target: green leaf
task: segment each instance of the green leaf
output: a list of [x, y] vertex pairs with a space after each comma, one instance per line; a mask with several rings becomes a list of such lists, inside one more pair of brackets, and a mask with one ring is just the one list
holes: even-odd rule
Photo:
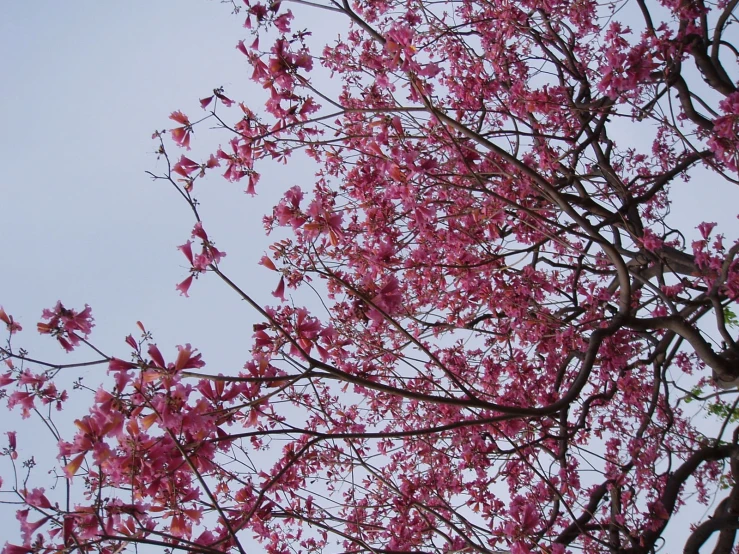
[[728, 307], [724, 307], [723, 312], [725, 324], [731, 328], [735, 328], [739, 326], [739, 320], [734, 312]]

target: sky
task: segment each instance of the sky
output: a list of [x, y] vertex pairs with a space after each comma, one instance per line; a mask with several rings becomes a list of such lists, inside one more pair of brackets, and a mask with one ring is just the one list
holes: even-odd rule
[[[2, 305], [23, 325], [32, 329], [42, 310], [61, 300], [71, 309], [90, 304], [98, 323], [92, 339], [103, 341], [105, 348], [117, 347], [140, 319], [164, 345], [185, 341], [232, 344], [251, 335], [244, 308], [226, 288], [206, 279], [195, 283], [189, 299], [179, 296], [173, 287], [187, 276], [185, 258], [175, 247], [188, 240], [194, 221], [187, 206], [167, 182], [153, 182], [144, 171], [163, 172], [166, 166], [154, 153], [158, 145], [150, 138], [153, 130], [174, 127], [168, 116], [173, 110], [182, 110], [194, 119], [203, 113], [197, 100], [222, 85], [231, 96], [249, 101], [263, 92], [249, 81], [245, 61], [234, 45], [246, 36], [241, 17], [231, 16], [228, 6], [206, 0], [136, 1], [121, 3], [5, 3], [0, 18], [0, 44], [5, 55], [0, 59], [3, 132], [0, 136], [0, 150], [4, 171], [0, 178], [3, 212], [0, 228], [4, 241], [0, 291]], [[244, 195], [242, 187], [215, 176], [196, 189], [208, 233], [226, 253], [229, 272], [265, 302], [276, 285], [275, 275], [255, 264], [271, 242], [265, 238], [260, 217], [276, 202], [281, 192], [304, 179], [276, 168], [265, 170], [257, 198]], [[230, 137], [215, 130], [197, 129], [192, 157], [209, 153]], [[216, 324], [219, 320], [243, 321], [227, 330]], [[173, 159], [182, 153], [172, 147]]]
[[[212, 0], [132, 0], [125, 2], [3, 2], [0, 11], [0, 122], [0, 159], [3, 169], [0, 179], [2, 258], [0, 277], [0, 304], [26, 329], [14, 344], [28, 348], [30, 356], [62, 363], [90, 357], [65, 354], [54, 341], [35, 332], [41, 311], [61, 300], [67, 307], [80, 310], [89, 303], [97, 324], [90, 339], [105, 352], [128, 358], [125, 335], [138, 332], [136, 321], [142, 321], [165, 354], [188, 341], [201, 350], [211, 372], [238, 373], [248, 356], [255, 317], [246, 304], [215, 279], [202, 279], [194, 284], [187, 299], [179, 295], [174, 287], [188, 275], [185, 257], [175, 248], [189, 238], [194, 221], [188, 207], [165, 182], [153, 182], [144, 171], [161, 172], [166, 168], [154, 153], [158, 145], [151, 138], [153, 130], [173, 127], [168, 115], [180, 109], [195, 119], [202, 113], [198, 99], [210, 95], [213, 88], [223, 85], [230, 96], [248, 101], [259, 98], [263, 91], [251, 82], [244, 57], [235, 48], [237, 41], [249, 37], [228, 6]], [[271, 242], [264, 235], [261, 220], [283, 191], [308, 176], [297, 163], [290, 171], [264, 168], [258, 197], [245, 196], [242, 185], [229, 183], [217, 176], [198, 185], [207, 232], [228, 255], [225, 261], [229, 275], [266, 304], [277, 284], [275, 274], [256, 264]], [[41, 463], [36, 473], [41, 479], [55, 460], [53, 440], [36, 423], [0, 415], [0, 449], [5, 445], [5, 430], [18, 429], [20, 446]], [[218, 131], [196, 132], [193, 155], [210, 152], [230, 138]], [[0, 544], [19, 535], [11, 510], [0, 521]], [[99, 366], [67, 376], [68, 382], [81, 375], [91, 387], [104, 377], [105, 369]], [[70, 414], [61, 418], [71, 424]]]
[[[126, 357], [125, 335], [136, 332], [136, 321], [142, 321], [165, 353], [188, 341], [201, 350], [211, 372], [236, 373], [247, 359], [255, 316], [222, 283], [207, 278], [194, 284], [189, 299], [179, 296], [174, 287], [188, 275], [184, 257], [175, 247], [188, 239], [194, 222], [188, 208], [165, 182], [153, 182], [144, 171], [163, 172], [151, 135], [154, 130], [172, 127], [167, 115], [178, 109], [195, 118], [201, 112], [198, 99], [210, 95], [213, 88], [223, 86], [230, 97], [258, 105], [263, 90], [249, 81], [248, 65], [235, 48], [237, 41], [249, 37], [241, 25], [242, 16], [231, 16], [229, 7], [214, 0], [129, 0], [125, 2], [3, 2], [0, 11], [0, 163], [0, 235], [3, 239], [0, 278], [0, 305], [27, 329], [17, 338], [35, 357], [63, 362], [72, 360], [53, 341], [37, 335], [34, 329], [41, 312], [59, 301], [76, 310], [90, 303], [97, 323], [91, 340], [105, 352]], [[270, 303], [278, 279], [257, 263], [271, 241], [264, 236], [261, 218], [289, 186], [312, 184], [311, 168], [298, 160], [287, 168], [265, 167], [256, 197], [245, 196], [242, 185], [216, 178], [196, 184], [208, 233], [227, 254], [223, 268], [262, 303]], [[690, 230], [702, 220], [721, 221], [736, 232], [737, 188], [695, 180], [677, 191], [672, 218]], [[0, 420], [0, 449], [7, 429], [21, 429], [20, 446], [41, 454], [52, 447], [39, 427], [2, 416]], [[230, 137], [216, 130], [197, 131], [193, 140], [194, 153], [208, 153]], [[0, 519], [0, 544], [18, 535], [12, 516]], [[91, 386], [104, 377], [102, 367], [79, 372]]]

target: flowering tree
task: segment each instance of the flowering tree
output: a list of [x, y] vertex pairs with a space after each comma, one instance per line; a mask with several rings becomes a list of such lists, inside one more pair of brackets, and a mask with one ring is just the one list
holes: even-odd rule
[[[62, 409], [68, 396], [54, 384], [56, 373], [81, 365], [40, 361], [16, 345], [19, 324], [0, 308], [7, 332], [0, 383], [9, 407], [43, 419], [59, 444], [59, 464], [68, 486], [49, 491], [34, 485], [31, 464], [22, 465], [15, 432], [7, 433], [2, 486], [24, 505], [18, 514], [24, 543], [6, 544], [3, 553], [121, 551], [130, 545], [152, 545], [199, 553], [246, 552], [255, 538], [270, 552], [472, 553], [653, 552], [663, 544], [665, 530], [681, 504], [715, 502], [711, 519], [696, 518], [684, 551], [695, 552], [713, 535], [716, 552], [732, 552], [739, 520], [739, 429], [737, 421], [739, 362], [733, 307], [739, 294], [739, 246], [705, 221], [693, 243], [668, 219], [670, 192], [699, 171], [705, 187], [723, 180], [737, 185], [739, 113], [736, 56], [730, 33], [737, 0], [710, 5], [700, 0], [619, 2], [518, 0], [394, 1], [294, 0], [295, 16], [284, 3], [233, 5], [251, 35], [237, 46], [267, 94], [265, 105], [234, 103], [220, 87], [201, 102], [203, 116], [173, 112], [174, 129], [153, 135], [168, 170], [151, 177], [174, 188], [194, 217], [192, 236], [179, 248], [191, 269], [176, 289], [187, 297], [198, 279], [219, 279], [256, 310], [260, 318], [241, 374], [213, 375], [191, 344], [162, 352], [142, 323], [121, 353], [102, 352], [91, 342], [92, 312], [55, 305], [37, 326], [67, 350], [89, 348], [91, 364], [107, 365], [111, 378], [91, 395], [89, 413], [76, 421], [76, 435], [62, 436], [46, 406]], [[228, 276], [228, 260], [209, 235], [195, 195], [214, 172], [257, 193], [260, 167], [271, 160], [289, 164], [297, 152], [315, 161], [314, 186], [290, 188], [263, 222], [278, 238], [260, 264], [274, 272], [275, 306], [260, 306], [245, 287]], [[214, 125], [230, 132], [230, 139], [214, 153], [192, 154], [193, 132]], [[323, 37], [299, 20], [317, 10], [320, 17], [345, 20], [342, 37]], [[720, 417], [711, 434], [694, 426], [689, 408], [699, 405]], [[693, 375], [690, 389], [679, 386], [683, 374]]]

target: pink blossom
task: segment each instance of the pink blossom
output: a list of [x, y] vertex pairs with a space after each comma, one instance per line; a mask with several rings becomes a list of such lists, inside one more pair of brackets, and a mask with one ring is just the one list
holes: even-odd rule
[[209, 243], [208, 236], [203, 227], [202, 222], [198, 221], [194, 226], [192, 232], [192, 238], [200, 238], [204, 242]]
[[216, 264], [216, 265], [220, 263], [221, 259], [226, 256], [226, 253], [217, 249], [216, 247], [211, 244], [204, 248], [207, 253], [208, 259], [208, 263]]
[[13, 317], [8, 315], [0, 305], [0, 321], [4, 322], [7, 328], [11, 335], [17, 332], [22, 330], [21, 326], [13, 320]]
[[150, 344], [147, 351], [152, 360], [155, 367], [162, 369], [166, 369], [166, 365], [163, 357], [158, 347], [154, 344]]
[[174, 121], [181, 124], [183, 126], [171, 129], [171, 135], [174, 142], [180, 146], [190, 150], [190, 138], [192, 131], [192, 127], [188, 118], [180, 111], [176, 111], [171, 113], [169, 118]]
[[663, 245], [663, 241], [649, 229], [645, 229], [642, 237], [641, 241], [645, 249], [649, 251], [654, 252], [658, 251]]
[[136, 364], [129, 362], [116, 358], [111, 358], [109, 362], [109, 367], [108, 365], [110, 371], [126, 371], [131, 369], [135, 369], [137, 366]]
[[45, 496], [43, 488], [34, 488], [32, 491], [26, 494], [25, 499], [26, 503], [31, 506], [44, 509], [52, 508], [51, 504], [47, 497]]
[[11, 459], [15, 460], [18, 456], [17, 451], [17, 433], [14, 431], [5, 432], [8, 438], [8, 450], [10, 454]]
[[39, 333], [46, 334], [52, 334], [67, 351], [70, 351], [80, 343], [80, 338], [78, 332], [82, 334], [86, 340], [94, 325], [90, 306], [86, 305], [84, 310], [79, 313], [71, 309], [66, 309], [59, 301], [53, 310], [44, 309], [42, 313], [42, 320], [48, 320], [48, 322], [38, 322], [37, 327]]
[[15, 391], [8, 397], [8, 408], [11, 409], [19, 405], [21, 409], [21, 415], [23, 419], [29, 418], [34, 407], [34, 396], [30, 393], [22, 391]]
[[270, 258], [266, 255], [265, 255], [260, 259], [259, 264], [273, 271], [277, 271], [277, 269], [275, 265]]
[[189, 239], [185, 244], [177, 247], [186, 257], [190, 264], [194, 266], [194, 261], [192, 249], [192, 243]]
[[285, 284], [284, 277], [281, 278], [276, 289], [272, 294], [274, 297], [279, 298], [281, 302], [286, 302], [285, 295]]
[[176, 290], [186, 297], [189, 297], [188, 291], [192, 284], [194, 277], [192, 274], [176, 286]]
[[533, 551], [530, 548], [525, 542], [521, 541], [516, 541], [511, 545], [510, 554], [532, 554]]
[[178, 355], [174, 365], [175, 371], [180, 371], [184, 369], [195, 369], [202, 368], [205, 364], [201, 358], [201, 354], [196, 354], [197, 350], [192, 348], [189, 343], [184, 346], [178, 346]]
[[711, 233], [716, 224], [714, 221], [714, 223], [702, 222], [697, 227], [700, 233], [704, 240], [708, 240]]
[[[230, 107], [234, 104], [233, 100], [227, 97], [223, 94], [223, 88], [214, 89], [214, 94], [206, 98], [201, 99], [200, 102], [202, 108], [205, 109], [208, 107], [214, 98], [218, 98], [226, 107]], [[243, 41], [240, 42], [243, 44]]]
[[189, 177], [193, 173], [200, 170], [201, 168], [200, 164], [197, 163], [183, 155], [177, 163], [173, 167], [173, 171], [185, 177]]
[[273, 23], [278, 30], [283, 33], [288, 33], [290, 30], [290, 22], [293, 18], [293, 14], [289, 11], [281, 15], [276, 18]]
[[[388, 315], [392, 316], [397, 314], [402, 309], [402, 293], [397, 278], [390, 276], [386, 281], [384, 286], [379, 290], [377, 294], [372, 300], [373, 304], [375, 305]], [[377, 322], [382, 321], [383, 317], [377, 310], [371, 309], [367, 316]]]

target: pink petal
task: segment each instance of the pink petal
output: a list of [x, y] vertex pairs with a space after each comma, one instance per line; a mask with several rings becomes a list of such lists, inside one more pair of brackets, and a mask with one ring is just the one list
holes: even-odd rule
[[192, 249], [191, 247], [192, 243], [189, 239], [185, 244], [177, 247], [186, 257], [192, 266], [194, 262], [193, 257]]
[[167, 368], [166, 367], [163, 357], [157, 346], [155, 344], [151, 344], [148, 349], [148, 352], [152, 359], [156, 367], [163, 369]]
[[282, 302], [286, 302], [285, 295], [285, 286], [284, 277], [282, 277], [276, 289], [272, 294], [274, 297], [279, 298]]
[[182, 282], [176, 286], [176, 290], [180, 291], [180, 295], [185, 295], [183, 296], [189, 297], [188, 292], [193, 280], [193, 275], [191, 275]]

